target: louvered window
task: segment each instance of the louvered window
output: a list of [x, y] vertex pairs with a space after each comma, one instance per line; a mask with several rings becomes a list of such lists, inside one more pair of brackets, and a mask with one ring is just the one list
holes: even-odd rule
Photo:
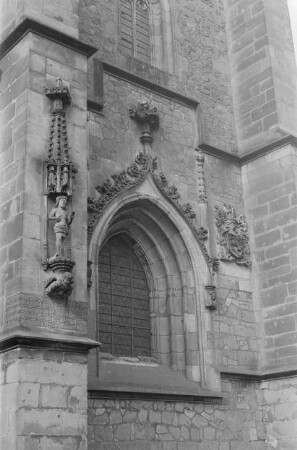
[[122, 53], [142, 60], [150, 64], [151, 56], [150, 29], [149, 0], [120, 0], [120, 41]]
[[99, 258], [99, 340], [103, 345], [101, 351], [111, 353], [116, 356], [151, 356], [150, 318], [149, 290], [144, 270], [141, 262], [134, 250], [135, 242], [126, 236], [121, 235], [110, 239], [100, 250]]

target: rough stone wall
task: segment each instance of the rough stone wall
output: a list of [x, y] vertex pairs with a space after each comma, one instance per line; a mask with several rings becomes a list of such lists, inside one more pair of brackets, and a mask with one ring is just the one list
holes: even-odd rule
[[0, 395], [2, 412], [0, 416], [0, 449], [15, 449], [26, 450], [71, 448], [77, 450], [86, 450], [87, 446], [87, 360], [86, 355], [32, 349], [16, 349], [0, 355]]
[[148, 100], [152, 107], [157, 106], [160, 116], [160, 127], [154, 134], [153, 152], [160, 160], [161, 168], [171, 183], [177, 185], [181, 195], [184, 201], [195, 201], [197, 197], [196, 189], [195, 161], [195, 138], [196, 134], [194, 112], [191, 108], [186, 107], [166, 98], [110, 75], [105, 74], [104, 79], [105, 101], [103, 115], [89, 112], [89, 128], [90, 132], [89, 143], [89, 193], [94, 196], [94, 187], [103, 183], [104, 180], [115, 172], [121, 171], [134, 161], [135, 156], [144, 149], [139, 140], [141, 129], [129, 116], [128, 108], [137, 107], [139, 101]]
[[259, 335], [256, 324], [252, 294], [251, 290], [246, 288], [240, 289], [239, 285], [241, 281], [229, 276], [220, 276], [218, 286], [218, 313], [213, 315], [214, 339], [214, 343], [216, 355], [216, 362], [219, 366], [226, 367], [239, 367], [251, 369], [257, 369], [259, 362]]
[[4, 40], [25, 18], [29, 18], [51, 27], [74, 37], [78, 37], [78, 8], [79, 0], [66, 0], [62, 2], [58, 0], [54, 0], [50, 2], [43, 2], [27, 0], [10, 0], [10, 1], [1, 1], [0, 32], [0, 41]]
[[[216, 363], [220, 366], [239, 366], [251, 369], [256, 369], [259, 361], [259, 341], [260, 337], [256, 323], [257, 318], [254, 313], [254, 304], [251, 279], [252, 275], [252, 269], [247, 267], [241, 267], [233, 262], [220, 262], [217, 280], [217, 290], [218, 310], [212, 313]], [[235, 208], [237, 214], [244, 212], [243, 195], [241, 180], [241, 170], [238, 165], [206, 154], [204, 168], [205, 183], [208, 201], [208, 227], [210, 231], [210, 246], [214, 255], [218, 255], [217, 230], [215, 223], [214, 207], [226, 204]]]
[[296, 377], [289, 377], [261, 383], [261, 387], [263, 398], [263, 417], [267, 435], [266, 440], [267, 450], [282, 449], [293, 449], [297, 448], [297, 398], [296, 394], [297, 390], [297, 381]]
[[297, 262], [296, 258], [297, 234], [296, 185], [296, 158], [295, 149], [288, 145], [252, 162], [243, 167], [243, 178], [247, 210], [250, 226], [253, 261], [253, 289], [256, 309], [263, 325], [264, 338], [263, 347], [263, 365], [267, 367], [284, 367], [296, 364], [296, 339], [297, 333], [296, 324]]
[[224, 12], [221, 0], [209, 2], [177, 1], [170, 1], [170, 7], [166, 6], [172, 19], [167, 37], [163, 36], [163, 44], [174, 51], [174, 67], [170, 73], [165, 69], [161, 69], [133, 58], [122, 55], [119, 50], [118, 9], [116, 1], [103, 1], [83, 0], [80, 5], [80, 36], [82, 40], [93, 45], [98, 48], [97, 57], [152, 81], [181, 92], [200, 101], [201, 117], [201, 133], [200, 140], [216, 147], [222, 148], [229, 152], [236, 152], [236, 146], [233, 119], [233, 107], [229, 74], [229, 63], [225, 29]]
[[290, 27], [289, 15], [286, 0], [279, 1], [269, 0], [258, 1], [254, 0], [225, 0], [226, 14], [234, 99], [236, 125], [240, 151], [244, 154], [280, 138], [286, 133], [296, 132], [296, 126], [292, 118], [296, 116], [297, 103], [296, 98], [296, 67], [293, 44]]
[[120, 400], [89, 399], [89, 450], [141, 450], [265, 450], [265, 432], [263, 423], [262, 404], [262, 395], [257, 383], [225, 379], [222, 382], [222, 390], [224, 397], [222, 403], [209, 404], [204, 402], [193, 403], [166, 401]]

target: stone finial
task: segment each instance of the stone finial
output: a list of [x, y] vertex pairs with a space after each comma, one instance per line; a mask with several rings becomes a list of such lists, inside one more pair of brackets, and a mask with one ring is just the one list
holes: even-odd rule
[[129, 109], [129, 112], [131, 119], [135, 120], [135, 121], [143, 126], [147, 126], [151, 130], [158, 128], [159, 124], [159, 114], [156, 107], [152, 108], [149, 107], [149, 105], [148, 101], [143, 101], [138, 104], [138, 108], [134, 109]]
[[45, 88], [44, 92], [47, 97], [53, 100], [61, 101], [55, 104], [56, 108], [55, 106], [54, 110], [60, 109], [63, 109], [64, 105], [72, 103], [71, 102], [71, 95], [68, 87], [63, 85], [63, 83], [62, 79], [58, 78], [56, 81], [56, 86], [53, 88]]
[[130, 118], [134, 120], [141, 126], [142, 130], [142, 134], [140, 140], [143, 145], [144, 149], [144, 153], [147, 153], [152, 144], [153, 140], [152, 133], [153, 130], [159, 128], [159, 114], [156, 107], [152, 108], [149, 107], [149, 103], [147, 101], [143, 101], [138, 103], [138, 108], [133, 109], [129, 109]]
[[45, 95], [54, 102], [51, 125], [47, 159], [45, 162], [45, 193], [50, 196], [62, 194], [72, 195], [74, 174], [76, 171], [72, 163], [70, 156], [70, 150], [68, 142], [68, 137], [64, 106], [71, 103], [71, 95], [68, 87], [64, 86], [62, 80], [58, 79], [55, 88], [45, 88]]

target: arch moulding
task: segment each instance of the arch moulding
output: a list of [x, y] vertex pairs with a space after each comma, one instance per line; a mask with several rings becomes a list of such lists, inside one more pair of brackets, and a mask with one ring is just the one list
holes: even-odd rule
[[207, 339], [212, 330], [211, 312], [205, 307], [208, 295], [204, 287], [211, 285], [214, 265], [204, 244], [205, 230], [196, 228], [192, 222], [195, 215], [190, 205], [184, 205], [179, 202], [179, 194], [174, 186], [169, 186], [164, 174], [157, 172], [157, 159], [139, 153], [134, 162], [124, 171], [108, 180], [101, 186], [96, 188], [99, 194], [97, 198], [89, 200], [89, 259], [92, 263], [94, 280], [90, 293], [90, 308], [96, 311], [100, 302], [98, 295], [98, 260], [100, 247], [113, 235], [126, 233], [133, 239], [146, 269], [150, 291], [153, 356], [176, 371], [185, 375], [189, 380], [198, 382], [209, 389], [219, 390], [218, 375], [214, 368], [213, 348], [209, 348], [210, 344]]

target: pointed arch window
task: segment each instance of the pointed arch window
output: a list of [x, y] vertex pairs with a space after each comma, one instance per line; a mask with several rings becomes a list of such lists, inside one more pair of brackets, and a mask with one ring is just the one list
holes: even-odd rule
[[121, 50], [123, 54], [137, 58], [148, 63], [152, 62], [151, 61], [150, 10], [149, 0], [120, 0], [120, 42]]
[[99, 320], [99, 339], [102, 344], [102, 351], [118, 356], [151, 356], [150, 304], [148, 284], [142, 263], [135, 251], [136, 243], [126, 235], [121, 234], [113, 237], [107, 241], [100, 250], [99, 259], [99, 295], [100, 299]]

